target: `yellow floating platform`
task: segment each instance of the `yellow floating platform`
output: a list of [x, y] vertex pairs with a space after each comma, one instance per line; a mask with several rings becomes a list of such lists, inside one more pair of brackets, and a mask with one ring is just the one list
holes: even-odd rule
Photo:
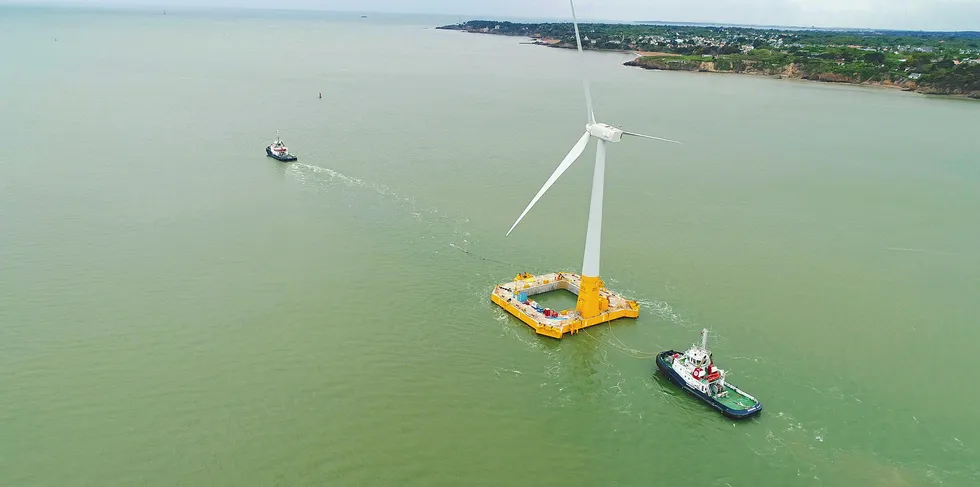
[[586, 319], [576, 309], [555, 311], [541, 308], [530, 298], [535, 295], [563, 289], [578, 295], [582, 284], [582, 276], [572, 273], [552, 273], [538, 276], [519, 274], [514, 281], [497, 285], [491, 295], [491, 301], [533, 328], [538, 334], [560, 339], [566, 333], [574, 334], [582, 329], [621, 318], [637, 318], [639, 313], [639, 304], [635, 301], [626, 299], [607, 289], [599, 281], [599, 314]]

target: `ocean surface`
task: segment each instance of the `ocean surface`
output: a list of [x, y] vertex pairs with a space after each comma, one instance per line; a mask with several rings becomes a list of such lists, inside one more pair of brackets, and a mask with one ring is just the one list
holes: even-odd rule
[[[0, 7], [0, 135], [0, 442], [0, 486], [437, 485], [980, 486], [980, 391], [975, 383], [980, 324], [980, 103], [877, 89], [742, 76], [643, 71], [622, 66], [629, 56], [566, 51], [519, 44], [523, 39], [434, 30], [458, 19], [271, 12], [98, 11]], [[489, 303], [490, 291], [519, 272], [578, 271], [581, 265], [594, 144], [508, 238], [503, 235], [584, 129], [585, 111], [579, 75], [591, 76], [598, 118], [626, 129], [681, 140], [684, 146], [631, 138], [609, 148], [601, 274], [609, 287], [641, 301], [641, 318], [597, 327], [559, 341], [542, 337]], [[731, 382], [762, 399], [764, 412], [746, 423], [727, 420], [656, 375], [653, 353], [694, 343], [702, 327]], [[281, 165], [263, 154], [278, 129], [299, 162]]]

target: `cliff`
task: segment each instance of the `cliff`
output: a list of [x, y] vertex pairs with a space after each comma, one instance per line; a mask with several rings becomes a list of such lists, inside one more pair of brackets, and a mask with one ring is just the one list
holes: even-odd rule
[[900, 88], [906, 91], [913, 91], [926, 94], [961, 96], [980, 99], [980, 87], [972, 84], [963, 84], [953, 87], [948, 84], [930, 83], [928, 79], [917, 82], [906, 79], [865, 79], [844, 73], [817, 69], [799, 63], [777, 64], [739, 60], [735, 61], [717, 59], [711, 60], [699, 60], [682, 57], [666, 56], [642, 56], [623, 64], [630, 66], [653, 70], [746, 74], [772, 76], [789, 79], [802, 79], [814, 81]]

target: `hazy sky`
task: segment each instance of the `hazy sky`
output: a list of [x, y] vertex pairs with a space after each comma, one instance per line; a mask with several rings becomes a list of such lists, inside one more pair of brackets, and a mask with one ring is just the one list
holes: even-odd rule
[[[576, 5], [580, 17], [587, 19], [717, 22], [768, 25], [898, 28], [933, 30], [980, 30], [980, 0], [577, 0]], [[559, 18], [569, 17], [568, 0], [195, 0], [20, 0], [16, 3], [67, 3], [130, 5], [225, 7], [265, 7], [379, 12], [428, 13], [475, 18], [507, 19], [516, 17]]]

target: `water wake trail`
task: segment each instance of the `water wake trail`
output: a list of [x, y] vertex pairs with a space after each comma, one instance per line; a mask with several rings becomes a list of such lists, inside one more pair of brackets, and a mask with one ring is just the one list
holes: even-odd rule
[[909, 248], [895, 247], [889, 247], [884, 250], [891, 251], [904, 252], [923, 253], [936, 255], [955, 256], [960, 254], [950, 252], [934, 250], [922, 249]]
[[462, 217], [454, 218], [447, 213], [435, 208], [424, 208], [419, 206], [414, 196], [408, 197], [399, 194], [387, 185], [369, 181], [342, 173], [333, 169], [320, 166], [302, 163], [295, 163], [289, 166], [289, 172], [298, 182], [311, 187], [324, 187], [333, 184], [339, 184], [351, 188], [368, 190], [388, 201], [394, 203], [420, 223], [431, 227], [441, 223], [452, 225], [453, 229], [451, 233], [465, 244], [470, 234], [460, 227], [469, 222], [468, 218]]

